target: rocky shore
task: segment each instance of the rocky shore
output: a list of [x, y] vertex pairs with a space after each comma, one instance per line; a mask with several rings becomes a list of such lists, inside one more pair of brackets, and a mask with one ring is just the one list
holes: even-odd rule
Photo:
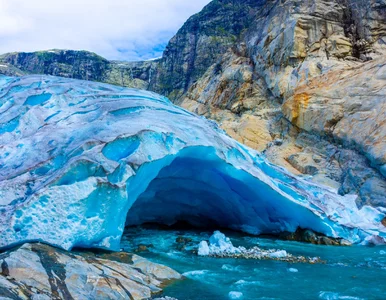
[[175, 271], [165, 266], [151, 262], [137, 255], [121, 252], [115, 253], [69, 252], [43, 244], [25, 244], [20, 247], [0, 254], [1, 271], [0, 276], [0, 293], [1, 299], [32, 299], [36, 300], [55, 299], [148, 299], [154, 295], [159, 294], [165, 285], [175, 280], [181, 279], [181, 275]]

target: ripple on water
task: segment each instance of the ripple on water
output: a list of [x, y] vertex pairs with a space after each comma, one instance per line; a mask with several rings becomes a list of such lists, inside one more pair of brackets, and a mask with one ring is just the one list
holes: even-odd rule
[[186, 277], [193, 278], [197, 277], [201, 277], [205, 275], [210, 271], [208, 270], [193, 270], [195, 271], [191, 271], [183, 273], [182, 275]]
[[[153, 244], [148, 251], [139, 254], [153, 261], [170, 266], [185, 276], [186, 280], [173, 284], [165, 289], [165, 294], [179, 299], [192, 300], [219, 300], [232, 299], [229, 292], [237, 292], [242, 293], [242, 300], [271, 299], [321, 299], [329, 300], [385, 299], [386, 289], [386, 247], [365, 247], [361, 246], [343, 247], [321, 246], [253, 237], [246, 237], [237, 233], [227, 232], [226, 234], [235, 246], [253, 247], [257, 245], [264, 249], [282, 249], [295, 255], [318, 256], [325, 260], [326, 264], [304, 264], [275, 261], [263, 261], [227, 258], [199, 257], [195, 251], [200, 241], [209, 239], [213, 232], [202, 232], [195, 230], [143, 230], [135, 229], [130, 235], [125, 234], [122, 240], [122, 247], [128, 251], [138, 248], [138, 244]], [[191, 242], [182, 244], [176, 240], [182, 236], [184, 241], [191, 239]]]
[[322, 291], [319, 294], [319, 298], [325, 300], [363, 300], [366, 298], [361, 298], [349, 296], [338, 294], [340, 293]]

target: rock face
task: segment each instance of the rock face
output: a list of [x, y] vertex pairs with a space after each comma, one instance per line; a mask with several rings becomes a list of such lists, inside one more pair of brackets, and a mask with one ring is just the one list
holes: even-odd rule
[[201, 12], [191, 17], [170, 41], [159, 63], [157, 71], [157, 76], [151, 86], [152, 90], [167, 96], [172, 100], [177, 101], [185, 94], [192, 84], [198, 80], [206, 71], [211, 66], [237, 41], [242, 31], [246, 29], [255, 17], [258, 9], [263, 5], [264, 1], [258, 0], [214, 0], [207, 5]]
[[328, 185], [339, 190], [341, 194], [353, 193], [358, 195], [357, 204], [386, 205], [385, 172], [385, 104], [384, 100], [386, 84], [384, 77], [385, 71], [386, 1], [354, 1], [330, 0], [294, 1], [265, 1], [256, 14], [254, 20], [233, 47], [208, 69], [206, 73], [194, 83], [178, 103], [188, 109], [218, 121], [223, 129], [234, 138], [254, 148], [264, 152], [271, 161], [285, 167], [296, 174], [312, 175], [314, 181]]
[[280, 107], [275, 99], [269, 100], [269, 96], [264, 82], [254, 77], [253, 62], [247, 57], [245, 44], [241, 44], [240, 46], [230, 49], [219, 62], [211, 67], [199, 81], [194, 84], [184, 98], [180, 101], [180, 105], [198, 114], [203, 115], [218, 122], [221, 126], [229, 135], [247, 145], [261, 151], [265, 149], [267, 144], [273, 141], [273, 137], [269, 131], [268, 120], [273, 119], [280, 111]]
[[[63, 50], [50, 50], [30, 53], [10, 53], [0, 56], [0, 69], [0, 74], [12, 76], [17, 76], [29, 74], [45, 74], [85, 80], [104, 82], [117, 85], [143, 89], [148, 89], [152, 74], [155, 73], [155, 66], [158, 61], [131, 62], [109, 61], [93, 53], [85, 51]], [[6, 64], [2, 68], [1, 64]]]
[[381, 223], [385, 211], [365, 205], [358, 210], [353, 196], [342, 197], [335, 192], [292, 175], [285, 170], [270, 164], [262, 155], [230, 138], [214, 123], [173, 105], [168, 99], [153, 93], [102, 84], [45, 76], [28, 76], [19, 78], [1, 77], [0, 88], [1, 97], [0, 118], [0, 248], [31, 241], [40, 241], [66, 249], [77, 247], [97, 247], [112, 250], [118, 250], [125, 225], [137, 225], [150, 222], [170, 225], [182, 220], [196, 226], [214, 225], [256, 234], [275, 234], [285, 231], [294, 232], [299, 226], [333, 237], [341, 237], [353, 242], [360, 242], [374, 234], [384, 238], [386, 229]]
[[162, 291], [161, 286], [173, 280], [177, 280], [181, 278], [180, 274], [165, 266], [153, 263], [136, 255], [125, 253], [103, 254], [96, 255], [92, 253], [71, 253], [41, 244], [26, 244], [19, 248], [0, 254], [1, 269], [0, 278], [0, 295], [6, 299], [132, 299], [149, 299], [152, 295]]

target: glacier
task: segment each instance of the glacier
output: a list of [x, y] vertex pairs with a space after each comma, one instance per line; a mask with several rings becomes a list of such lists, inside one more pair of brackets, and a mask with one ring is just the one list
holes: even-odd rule
[[385, 209], [366, 206], [358, 210], [354, 195], [341, 196], [334, 190], [312, 183], [306, 178], [294, 176], [284, 169], [269, 163], [263, 155], [233, 140], [213, 122], [173, 105], [168, 99], [154, 93], [102, 84], [56, 77], [34, 75], [18, 78], [0, 76], [0, 249], [28, 242], [39, 241], [63, 248], [84, 247], [118, 250], [125, 226], [154, 222], [170, 225], [178, 221], [185, 221], [195, 226], [215, 225], [254, 234], [292, 232], [299, 227], [313, 230], [331, 237], [339, 237], [355, 243], [373, 239], [386, 240], [386, 229], [380, 222], [385, 216]]

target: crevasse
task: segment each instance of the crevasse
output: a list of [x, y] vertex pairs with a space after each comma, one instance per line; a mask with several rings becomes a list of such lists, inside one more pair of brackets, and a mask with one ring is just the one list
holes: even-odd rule
[[294, 231], [299, 227], [311, 229], [333, 237], [341, 237], [356, 243], [374, 235], [386, 237], [385, 228], [380, 224], [385, 212], [380, 209], [366, 206], [359, 210], [355, 203], [355, 196], [340, 196], [334, 191], [307, 181], [269, 163], [263, 155], [231, 139], [214, 123], [173, 105], [168, 99], [153, 93], [101, 84], [47, 76], [29, 76], [21, 78], [0, 77], [0, 248], [30, 241], [41, 241], [67, 249], [74, 247], [96, 247], [117, 250], [125, 226], [153, 222], [171, 224], [182, 220], [197, 226], [217, 225], [255, 234]]

